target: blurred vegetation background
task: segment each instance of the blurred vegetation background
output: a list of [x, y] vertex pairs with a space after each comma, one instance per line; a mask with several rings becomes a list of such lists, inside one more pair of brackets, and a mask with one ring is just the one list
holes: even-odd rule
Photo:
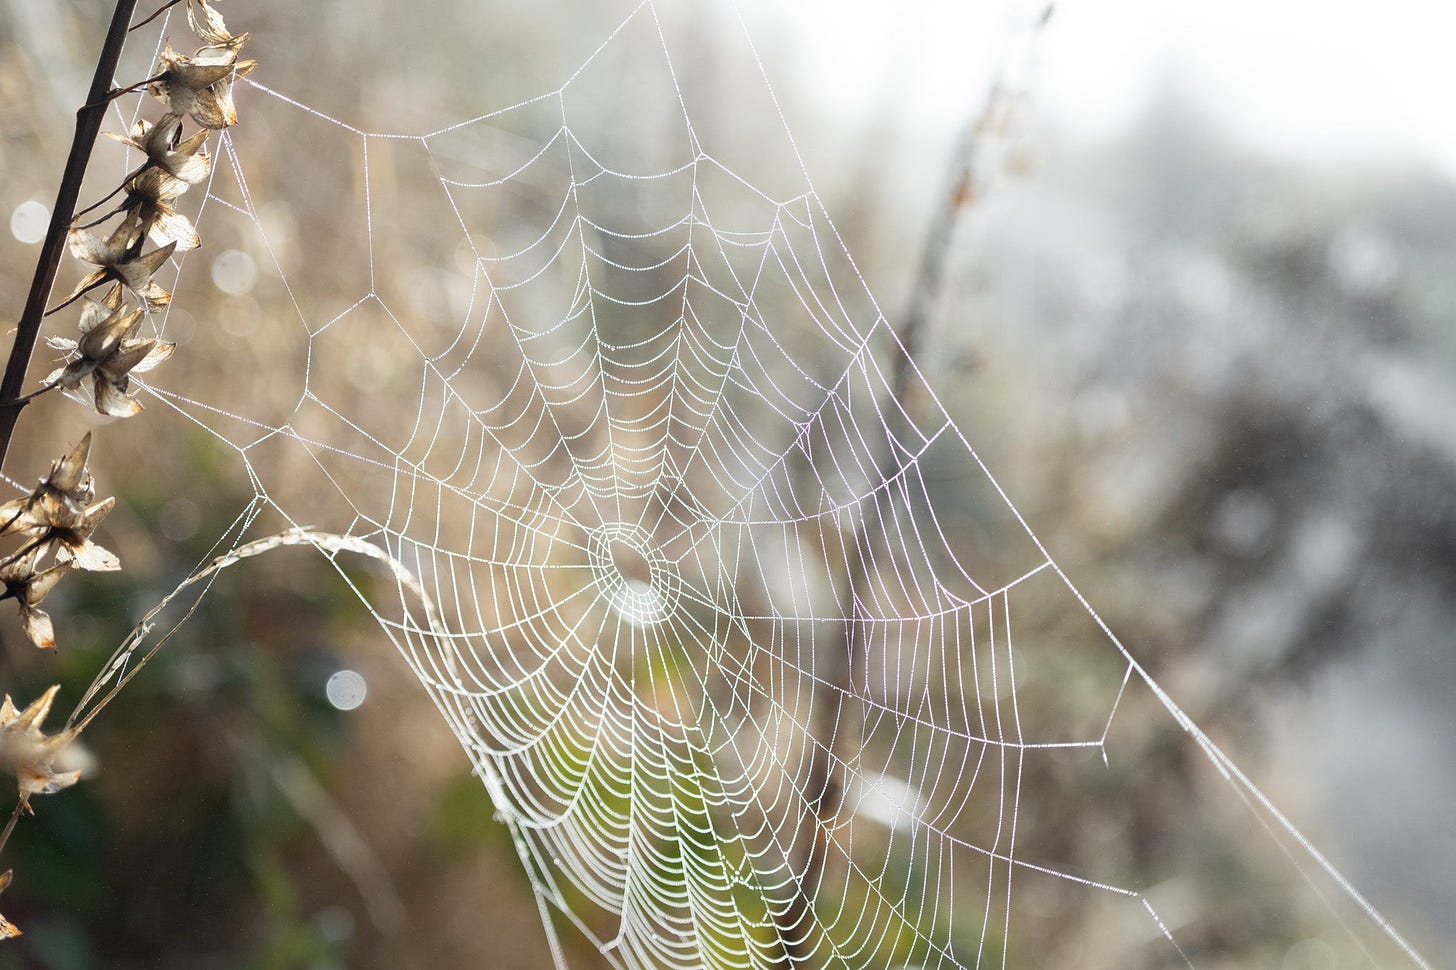
[[[1143, 664], [1391, 920], [1436, 959], [1456, 950], [1456, 757], [1456, 433], [1456, 189], [1447, 172], [1412, 156], [1312, 165], [1265, 153], [1221, 130], [1197, 97], [1166, 76], [1128, 126], [1093, 142], [1037, 113], [1035, 82], [1009, 121], [978, 197], [957, 224], [921, 365], [1028, 519]], [[18, 879], [0, 907], [27, 935], [0, 951], [0, 967], [110, 968], [541, 967], [550, 963], [535, 904], [507, 836], [444, 723], [339, 576], [302, 552], [223, 578], [176, 640], [87, 734], [101, 773], [40, 805], [7, 849]], [[227, 3], [230, 25], [252, 31], [259, 81], [369, 130], [425, 130], [554, 88], [618, 22], [626, 9], [607, 4], [293, 4]], [[39, 657], [6, 614], [0, 688], [27, 700], [57, 680], [74, 700], [134, 620], [210, 554], [254, 496], [227, 449], [151, 400], [147, 416], [107, 428], [93, 459], [100, 488], [120, 498], [101, 541], [122, 555], [125, 572], [70, 581], [49, 600], [61, 647]], [[885, 308], [908, 305], [958, 125], [926, 122], [891, 96], [856, 113], [829, 105], [796, 57], [803, 39], [755, 5], [748, 17], [818, 190]], [[51, 199], [110, 7], [99, 0], [2, 0], [0, 11], [0, 216]], [[170, 322], [189, 381], [252, 379], [265, 412], [274, 374], [294, 371], [293, 344], [268, 330], [286, 309], [198, 284]], [[1141, 872], [1158, 873], [1170, 822], [1198, 801], [1196, 771], [1170, 722], [1137, 739], [1145, 781], [1110, 814], [1043, 817], [1047, 836], [1144, 858]], [[1276, 898], [1245, 899], [1234, 876], [1220, 899], [1231, 925], [1289, 924], [1286, 944], [1200, 939], [1214, 965], [1329, 970]], [[96, 418], [57, 397], [27, 411], [5, 472], [23, 488]], [[290, 261], [308, 260], [324, 275], [358, 260], [354, 240], [326, 212], [275, 211]], [[350, 179], [342, 160], [313, 158], [307, 131], [262, 131], [274, 151], [250, 164], [265, 179]], [[706, 3], [674, 43], [709, 77], [734, 16]], [[20, 230], [0, 233], [0, 303], [18, 313], [38, 249]], [[370, 694], [358, 710], [340, 712], [324, 698], [327, 677], [345, 666], [364, 674]], [[963, 123], [971, 122], [995, 61], [968, 43]], [[773, 119], [735, 117], [729, 90], [718, 123], [745, 140]], [[124, 63], [143, 78], [152, 37], [142, 31]], [[203, 221], [204, 261], [245, 243], [211, 236]], [[595, 953], [567, 932], [573, 966], [601, 965]], [[621, 120], [650, 138], [651, 110]], [[237, 95], [246, 129], [251, 93]]]

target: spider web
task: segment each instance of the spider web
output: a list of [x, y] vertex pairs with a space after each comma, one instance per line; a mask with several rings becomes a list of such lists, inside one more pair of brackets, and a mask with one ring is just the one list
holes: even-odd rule
[[[393, 586], [373, 587], [339, 567], [447, 718], [509, 829], [535, 893], [558, 967], [572, 963], [561, 933], [578, 932], [618, 967], [842, 967], [1219, 966], [1228, 954], [1282, 955], [1310, 937], [1351, 965], [1428, 965], [1182, 711], [1108, 629], [1033, 534], [898, 340], [811, 184], [747, 35], [727, 38], [730, 89], [714, 86], [676, 54], [667, 13], [649, 0], [637, 7], [557, 89], [421, 135], [366, 130], [256, 76], [244, 89], [246, 124], [224, 136], [200, 223], [210, 246], [257, 269], [223, 306], [221, 327], [238, 338], [234, 354], [152, 382], [152, 395], [235, 454], [254, 492], [233, 546], [273, 519], [378, 546], [398, 565]], [[207, 267], [189, 255], [180, 270], [175, 306], [203, 305]], [[628, 113], [649, 113], [659, 135], [646, 141]], [[298, 224], [320, 238], [301, 253]], [[1152, 790], [1155, 817], [1133, 811]], [[1138, 853], [1143, 836], [1168, 850]]]

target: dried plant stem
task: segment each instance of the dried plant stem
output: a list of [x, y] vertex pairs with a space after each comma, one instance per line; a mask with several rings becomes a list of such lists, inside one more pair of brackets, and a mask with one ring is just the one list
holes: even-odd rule
[[78, 110], [75, 133], [37, 266], [0, 386], [0, 425], [0, 468], [8, 451], [18, 416], [29, 399], [21, 396], [28, 367], [34, 351], [49, 294], [53, 285], [88, 164], [112, 92], [112, 82], [127, 35], [136, 0], [117, 0], [112, 19], [96, 68], [85, 106]]
[[1025, 38], [998, 71], [979, 114], [966, 125], [960, 135], [942, 200], [928, 229], [907, 308], [897, 334], [905, 353], [895, 359], [892, 394], [903, 404], [908, 387], [910, 366], [917, 356], [921, 335], [942, 293], [956, 229], [965, 213], [976, 203], [985, 190], [983, 155], [998, 142], [1004, 142], [1012, 117], [1026, 93], [1026, 77], [1017, 75], [1031, 54], [1054, 13], [1056, 4], [1049, 1], [1027, 30]]
[[0, 851], [8, 844], [8, 840], [12, 834], [20, 817], [24, 812], [26, 808], [26, 804], [23, 800], [17, 802], [16, 806], [0, 834]]
[[[75, 303], [86, 294], [106, 284], [110, 279], [103, 278], [77, 291], [58, 304], [43, 311], [42, 317], [49, 316]], [[3, 459], [3, 452], [0, 452], [0, 459]]]
[[118, 97], [143, 90], [149, 85], [166, 77], [166, 71], [134, 83], [123, 88], [107, 90], [98, 100], [89, 101], [82, 109], [98, 107], [103, 109]]
[[[103, 215], [93, 221], [82, 224], [76, 225], [75, 228], [80, 229], [89, 229], [101, 224], [126, 211], [124, 206], [117, 206]], [[83, 213], [77, 213], [72, 219], [79, 219]]]
[[168, 10], [180, 3], [183, 0], [169, 0], [158, 9], [144, 19], [131, 26], [129, 30], [136, 30], [152, 22]]
[[53, 390], [60, 385], [60, 381], [56, 380], [47, 383], [33, 391], [13, 400], [0, 402], [0, 408], [13, 408], [24, 405], [33, 399]]
[[247, 559], [284, 547], [310, 546], [329, 556], [347, 552], [373, 559], [383, 564], [403, 589], [409, 591], [419, 603], [426, 622], [425, 629], [435, 635], [444, 635], [446, 630], [438, 608], [422, 584], [405, 565], [377, 545], [358, 537], [319, 532], [300, 527], [244, 544], [215, 559], [207, 566], [189, 576], [150, 610], [125, 638], [83, 696], [68, 720], [66, 727], [80, 732], [171, 638], [197, 608], [197, 600], [173, 627], [155, 643], [145, 645], [156, 618], [189, 588], [203, 582], [209, 583], [220, 572]]
[[[375, 928], [386, 935], [400, 932], [407, 920], [406, 908], [387, 868], [364, 835], [345, 811], [330, 795], [308, 764], [294, 753], [269, 759], [268, 773], [274, 785], [298, 815], [309, 824], [319, 842], [339, 870], [353, 883]], [[236, 750], [245, 747], [242, 741], [234, 737], [229, 739]]]
[[[808, 728], [810, 736], [810, 764], [803, 791], [809, 805], [794, 841], [795, 857], [790, 861], [798, 878], [798, 889], [790, 900], [781, 931], [788, 967], [817, 967], [813, 920], [813, 902], [818, 893], [829, 857], [832, 829], [840, 813], [845, 795], [835, 764], [839, 759], [840, 739], [845, 733], [845, 700], [849, 692], [854, 626], [854, 617], [847, 615], [831, 642], [813, 688]], [[867, 537], [862, 526], [855, 529], [849, 539], [855, 544], [845, 552], [849, 565], [847, 612], [854, 610], [864, 585], [867, 551], [860, 546]]]
[[[866, 530], [867, 520], [860, 518], [846, 540], [847, 603], [837, 639], [840, 649], [828, 649], [814, 686], [809, 726], [811, 746], [810, 763], [803, 791], [809, 806], [794, 840], [794, 857], [790, 861], [799, 881], [797, 890], [781, 923], [787, 967], [815, 966], [812, 911], [828, 859], [832, 832], [842, 809], [844, 794], [837, 771], [844, 734], [845, 699], [853, 692], [850, 680], [856, 610], [864, 598], [873, 538]], [[911, 378], [927, 326], [942, 291], [956, 227], [981, 194], [981, 157], [991, 141], [1004, 135], [1007, 119], [1022, 91], [1017, 79], [1009, 77], [1015, 65], [1007, 61], [997, 73], [981, 111], [965, 127], [955, 153], [945, 192], [927, 233], [909, 303], [896, 334], [902, 352], [895, 355], [889, 398], [897, 406], [885, 409], [905, 422], [913, 422], [918, 403], [911, 399]], [[880, 481], [888, 481], [899, 470], [886, 438], [876, 462]], [[1031, 25], [1024, 44], [1029, 51], [1054, 13], [1054, 4], [1049, 2]]]
[[[125, 189], [127, 181], [144, 171], [147, 166], [145, 164], [130, 173], [123, 179], [122, 183], [105, 196], [88, 206], [74, 213], [72, 218], [78, 218], [91, 212], [119, 194]], [[98, 221], [104, 221], [116, 212], [112, 212]]]

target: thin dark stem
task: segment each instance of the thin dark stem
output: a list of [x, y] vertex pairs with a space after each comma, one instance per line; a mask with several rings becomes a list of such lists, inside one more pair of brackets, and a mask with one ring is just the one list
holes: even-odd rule
[[[44, 311], [42, 316], [49, 316], [74, 303], [87, 293], [99, 287], [108, 281], [109, 277], [104, 277], [68, 296], [65, 300], [53, 307]], [[11, 406], [0, 403], [0, 410]], [[3, 460], [4, 451], [0, 448], [0, 460]], [[0, 411], [0, 420], [3, 420], [3, 411]]]
[[4, 848], [16, 825], [20, 816], [27, 806], [25, 800], [19, 800], [9, 819], [4, 828], [0, 833], [0, 849]]
[[74, 213], [74, 218], [79, 218], [94, 210], [121, 192], [126, 188], [126, 183], [144, 171], [151, 162], [148, 162], [134, 170], [125, 177], [120, 185], [105, 196], [88, 206]]
[[143, 20], [131, 26], [129, 30], [136, 30], [155, 20], [168, 10], [183, 0], [169, 0], [165, 4]]
[[108, 103], [123, 95], [140, 91], [144, 89], [149, 85], [166, 77], [169, 72], [163, 72], [125, 87], [111, 90], [107, 95], [105, 99]]
[[17, 407], [26, 404], [31, 400], [60, 386], [60, 381], [56, 380], [48, 383], [37, 389], [14, 400], [10, 401], [0, 402], [0, 409]]
[[126, 206], [124, 204], [109, 211], [104, 215], [90, 222], [75, 226], [76, 229], [87, 229], [92, 228], [110, 219], [121, 212], [125, 211]]
[[45, 311], [45, 305], [53, 286], [87, 166], [109, 102], [108, 94], [127, 35], [136, 0], [117, 0], [110, 26], [98, 60], [85, 107], [78, 110], [75, 133], [53, 209], [48, 230], [0, 386], [0, 401], [15, 401], [8, 406], [0, 407], [0, 467], [9, 448], [16, 422], [25, 402], [19, 400]]
[[[816, 674], [809, 720], [811, 748], [809, 768], [803, 790], [809, 806], [795, 839], [796, 857], [791, 861], [798, 876], [797, 889], [784, 916], [785, 932], [781, 933], [788, 967], [805, 968], [823, 965], [816, 961], [815, 917], [812, 904], [820, 889], [829, 856], [831, 829], [842, 808], [844, 792], [839, 769], [841, 739], [847, 732], [845, 699], [849, 697], [855, 618], [847, 615], [831, 643], [843, 648], [826, 650], [822, 666]], [[848, 538], [855, 546], [843, 550], [849, 566], [847, 612], [856, 609], [865, 580], [867, 549], [860, 546], [869, 540], [862, 526]]]
[[85, 111], [91, 109], [104, 108], [121, 96], [139, 91], [156, 81], [160, 80], [167, 76], [167, 71], [122, 88], [111, 88], [97, 98], [88, 101], [80, 110]]

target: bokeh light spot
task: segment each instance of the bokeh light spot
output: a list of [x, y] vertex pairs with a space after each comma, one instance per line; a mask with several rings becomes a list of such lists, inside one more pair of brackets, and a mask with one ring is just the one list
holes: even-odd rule
[[325, 692], [329, 703], [337, 709], [343, 711], [351, 711], [363, 704], [368, 692], [366, 679], [355, 670], [343, 669], [332, 674], [326, 683]]
[[256, 283], [258, 274], [256, 263], [250, 255], [240, 250], [226, 250], [218, 255], [213, 261], [211, 267], [211, 277], [214, 284], [225, 293], [236, 296], [249, 293]]
[[44, 239], [50, 219], [50, 209], [39, 201], [31, 199], [21, 203], [13, 210], [10, 221], [10, 229], [14, 238], [24, 244], [36, 244]]

